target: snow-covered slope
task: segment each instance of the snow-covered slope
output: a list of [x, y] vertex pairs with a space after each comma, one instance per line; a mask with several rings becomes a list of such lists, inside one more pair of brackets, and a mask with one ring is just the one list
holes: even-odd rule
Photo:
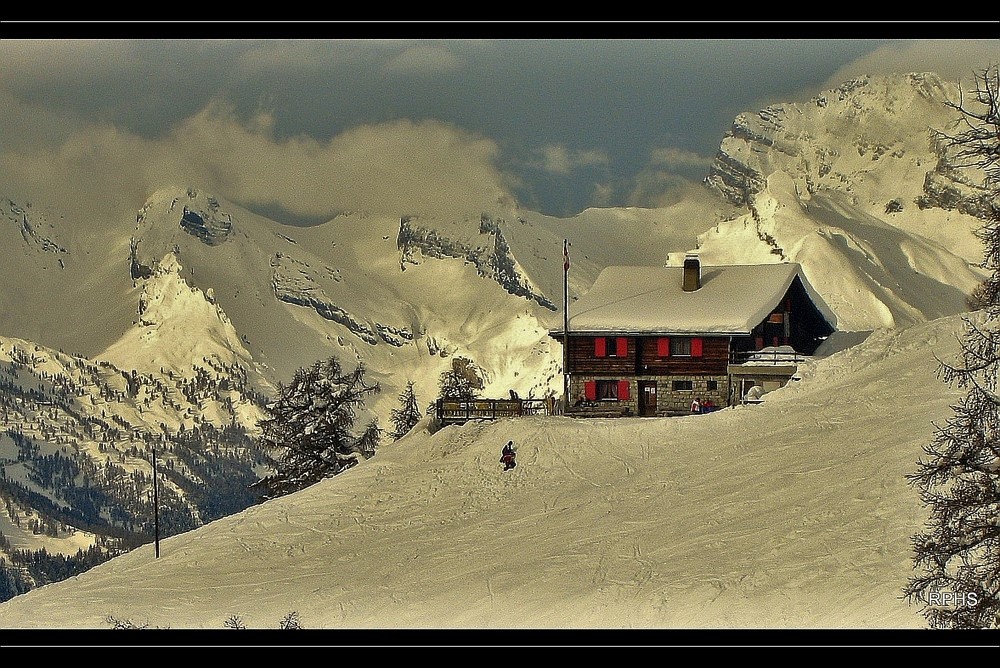
[[[234, 615], [249, 628], [274, 628], [292, 610], [306, 629], [385, 628], [916, 628], [924, 625], [918, 610], [899, 598], [911, 569], [909, 539], [926, 517], [905, 477], [958, 395], [935, 378], [935, 355], [947, 359], [956, 352], [960, 319], [952, 317], [901, 329], [876, 331], [861, 344], [816, 361], [802, 372], [802, 381], [767, 395], [765, 403], [679, 419], [583, 419], [538, 417], [448, 427], [432, 435], [419, 429], [344, 474], [162, 542], [159, 560], [148, 545], [69, 580], [24, 594], [0, 606], [0, 628], [110, 628], [110, 618], [153, 627], [221, 629]], [[504, 473], [498, 461], [500, 447], [510, 438], [518, 447], [518, 468]]]
[[134, 295], [127, 271], [121, 271], [128, 254], [127, 221], [79, 220], [73, 214], [49, 208], [45, 202], [33, 202], [0, 192], [0, 335], [17, 337], [76, 353], [92, 355], [113, 342], [128, 325], [135, 312]]
[[746, 214], [719, 223], [699, 236], [698, 244], [707, 263], [775, 262], [788, 260], [802, 263], [808, 278], [835, 310], [843, 329], [860, 330], [909, 324], [965, 310], [965, 298], [981, 280], [982, 245], [973, 233], [982, 223], [975, 218], [977, 191], [952, 169], [932, 130], [951, 130], [957, 113], [945, 104], [959, 99], [958, 88], [931, 73], [895, 77], [863, 78], [824, 93], [803, 104], [776, 105], [752, 114], [741, 114], [723, 140], [707, 183], [731, 201], [747, 206]]

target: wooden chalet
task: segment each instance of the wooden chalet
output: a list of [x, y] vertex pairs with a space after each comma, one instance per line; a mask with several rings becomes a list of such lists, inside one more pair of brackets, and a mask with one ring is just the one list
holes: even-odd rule
[[[688, 254], [682, 267], [611, 266], [602, 271], [590, 290], [571, 307], [567, 340], [568, 413], [587, 416], [658, 416], [690, 413], [694, 398], [721, 407], [733, 405], [785, 384], [793, 376], [802, 357], [813, 354], [823, 340], [836, 330], [836, 317], [807, 281], [798, 263], [702, 267], [698, 255]], [[553, 329], [549, 335], [564, 342], [564, 329]]]

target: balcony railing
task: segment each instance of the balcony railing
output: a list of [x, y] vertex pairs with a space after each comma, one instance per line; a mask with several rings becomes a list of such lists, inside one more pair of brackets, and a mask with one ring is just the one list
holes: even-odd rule
[[769, 365], [781, 365], [798, 364], [806, 361], [807, 357], [797, 352], [789, 346], [778, 346], [755, 351], [734, 351], [730, 353], [730, 364]]

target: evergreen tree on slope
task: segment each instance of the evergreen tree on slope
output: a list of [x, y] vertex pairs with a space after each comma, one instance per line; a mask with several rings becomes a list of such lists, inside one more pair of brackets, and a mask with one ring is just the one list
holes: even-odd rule
[[274, 455], [276, 471], [255, 483], [253, 487], [262, 488], [265, 500], [300, 490], [356, 464], [358, 455], [371, 456], [379, 439], [379, 428], [376, 420], [371, 421], [360, 436], [350, 433], [367, 396], [381, 392], [378, 383], [366, 384], [364, 364], [360, 364], [352, 371], [345, 371], [335, 356], [296, 371], [289, 385], [279, 384], [277, 396], [266, 408], [267, 416], [259, 422], [262, 445]]
[[[484, 388], [484, 382], [479, 369], [471, 359], [463, 357], [455, 357], [452, 361], [452, 368], [442, 372], [439, 378], [439, 393], [441, 399], [452, 401], [471, 401], [479, 397], [479, 391]], [[427, 415], [433, 415], [437, 409], [433, 400], [428, 406], [426, 411]]]
[[937, 133], [951, 153], [952, 164], [982, 178], [975, 207], [986, 220], [979, 233], [985, 247], [983, 267], [993, 272], [977, 292], [982, 309], [977, 318], [967, 317], [958, 363], [940, 365], [943, 381], [967, 390], [967, 394], [953, 407], [953, 414], [944, 426], [938, 427], [933, 442], [923, 449], [930, 458], [919, 462], [916, 472], [908, 476], [931, 513], [924, 532], [913, 536], [915, 574], [903, 590], [907, 600], [923, 603], [923, 614], [933, 629], [1000, 628], [1000, 397], [997, 392], [1000, 369], [1000, 112], [1000, 75], [995, 64], [977, 73], [973, 101], [951, 104], [961, 115], [956, 133]]
[[392, 409], [390, 413], [390, 420], [393, 426], [393, 436], [394, 440], [398, 440], [404, 436], [420, 420], [421, 416], [420, 411], [414, 389], [414, 382], [408, 381], [406, 387], [400, 395], [399, 398], [400, 407]]
[[477, 367], [469, 358], [457, 357], [452, 360], [452, 368], [442, 373], [439, 379], [439, 388], [441, 399], [468, 401], [479, 397], [479, 391], [483, 389], [484, 384]]

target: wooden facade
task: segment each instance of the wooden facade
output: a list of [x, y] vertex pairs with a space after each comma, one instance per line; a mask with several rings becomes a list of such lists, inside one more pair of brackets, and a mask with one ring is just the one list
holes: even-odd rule
[[569, 342], [570, 395], [572, 399], [569, 409], [583, 415], [668, 415], [689, 412], [692, 399], [710, 400], [718, 407], [729, 403], [728, 367], [730, 360], [730, 336], [600, 336], [570, 335]]
[[[569, 338], [569, 362], [571, 373], [609, 375], [689, 375], [726, 373], [726, 368], [730, 360], [730, 337], [708, 336], [691, 337], [687, 336], [616, 336], [612, 337], [578, 336], [571, 334]], [[685, 342], [691, 352], [676, 352], [680, 341]], [[603, 354], [600, 340], [605, 340]], [[618, 347], [622, 347], [623, 355], [618, 354]]]

